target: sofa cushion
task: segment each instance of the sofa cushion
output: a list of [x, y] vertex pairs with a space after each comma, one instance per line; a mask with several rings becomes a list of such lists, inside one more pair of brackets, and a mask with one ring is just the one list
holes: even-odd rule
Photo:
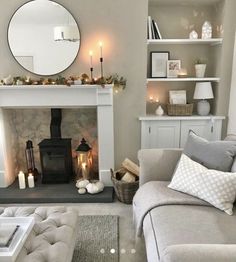
[[[232, 135], [228, 135], [225, 139], [225, 141], [236, 141], [236, 135], [230, 134]], [[236, 157], [234, 157], [234, 159], [233, 164], [231, 168], [231, 172], [236, 172]]]
[[156, 242], [149, 243], [149, 241], [145, 241], [147, 248], [151, 253], [147, 254], [149, 258], [153, 257], [159, 258], [151, 261], [164, 261], [163, 257], [167, 248], [173, 245], [206, 244], [236, 244], [236, 215], [228, 216], [224, 213], [213, 207], [201, 206], [179, 205], [166, 205], [168, 206], [163, 206], [152, 209], [146, 216], [143, 223], [145, 240], [151, 239], [150, 234], [155, 241]]
[[223, 172], [221, 171], [208, 169], [202, 165], [192, 160], [183, 153], [171, 182], [168, 186], [169, 188], [186, 193], [204, 200], [208, 202], [214, 206], [226, 212], [227, 214], [232, 215], [232, 210], [236, 195], [236, 173]]
[[184, 153], [193, 160], [203, 165], [208, 168], [222, 171], [226, 172], [230, 172], [236, 152], [236, 141], [214, 141], [210, 142], [196, 135], [194, 132], [190, 131], [188, 139], [184, 149]]
[[70, 257], [72, 257], [74, 245], [75, 245], [75, 234], [74, 234], [77, 223], [78, 216], [77, 212], [71, 209], [64, 207], [9, 207], [7, 208], [0, 208], [0, 216], [5, 217], [34, 217], [35, 221], [35, 225], [18, 257], [16, 262], [43, 262], [48, 261], [67, 262]]

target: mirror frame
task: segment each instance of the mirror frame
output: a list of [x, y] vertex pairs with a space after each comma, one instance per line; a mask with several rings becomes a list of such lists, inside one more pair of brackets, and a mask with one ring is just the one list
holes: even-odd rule
[[18, 10], [27, 4], [31, 2], [38, 1], [36, 0], [30, 0], [20, 5], [13, 13], [8, 23], [7, 30], [7, 41], [10, 52], [17, 63], [18, 64], [24, 69], [28, 72], [35, 75], [44, 77], [51, 76], [59, 75], [73, 65], [77, 58], [81, 47], [81, 33], [78, 22], [77, 21], [72, 13], [63, 5], [62, 4], [52, 0], [48, 0], [48, 1], [53, 2], [61, 6], [70, 13], [76, 24], [77, 25], [80, 36], [80, 44], [78, 48], [78, 50], [75, 56], [75, 57], [68, 67], [56, 73], [52, 74], [46, 74], [44, 75], [33, 72], [26, 68], [18, 61], [14, 55], [10, 45], [9, 38], [9, 30], [11, 22]]

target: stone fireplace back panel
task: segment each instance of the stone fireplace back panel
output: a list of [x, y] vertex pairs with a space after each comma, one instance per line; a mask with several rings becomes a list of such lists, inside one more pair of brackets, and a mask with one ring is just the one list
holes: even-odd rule
[[[40, 156], [38, 144], [44, 139], [50, 138], [50, 132], [51, 110], [42, 108], [40, 109], [34, 108], [36, 109], [8, 109], [6, 110], [12, 135], [11, 147], [13, 148], [12, 153], [12, 160], [16, 168], [15, 172], [16, 174], [21, 170], [26, 171], [26, 163], [24, 151], [25, 151], [25, 142], [29, 139], [33, 141], [36, 167], [41, 171]], [[83, 136], [93, 148], [93, 167], [96, 173], [98, 170], [98, 146], [97, 123], [97, 108], [89, 107], [90, 108], [62, 109], [62, 116], [61, 131], [62, 137], [67, 138], [67, 137], [72, 138], [71, 145], [72, 145], [73, 167], [74, 171], [77, 162], [75, 158], [75, 151]]]

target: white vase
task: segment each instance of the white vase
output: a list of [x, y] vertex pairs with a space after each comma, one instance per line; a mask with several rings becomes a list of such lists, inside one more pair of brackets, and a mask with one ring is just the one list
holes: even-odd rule
[[206, 68], [206, 64], [196, 64], [195, 67], [196, 77], [199, 78], [203, 78], [205, 75]]
[[164, 113], [164, 111], [160, 105], [159, 105], [155, 112], [156, 115], [158, 116], [162, 116]]

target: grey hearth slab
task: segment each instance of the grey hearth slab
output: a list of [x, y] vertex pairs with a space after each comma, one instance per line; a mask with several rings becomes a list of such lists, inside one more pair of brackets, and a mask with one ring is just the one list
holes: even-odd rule
[[44, 184], [38, 183], [35, 188], [30, 189], [30, 188], [23, 189], [19, 190], [18, 181], [17, 181], [7, 188], [0, 188], [0, 204], [21, 203], [109, 203], [113, 202], [114, 191], [112, 187], [105, 187], [103, 192], [93, 195], [89, 194], [79, 195], [75, 186], [75, 182], [71, 182], [67, 184]]

